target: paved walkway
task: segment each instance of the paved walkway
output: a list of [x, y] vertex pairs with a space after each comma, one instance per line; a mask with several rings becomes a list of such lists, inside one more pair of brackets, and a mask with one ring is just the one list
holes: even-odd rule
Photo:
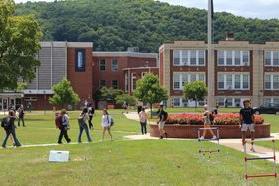
[[[250, 144], [247, 144], [247, 153], [250, 155], [260, 157], [266, 157], [273, 156], [273, 152], [271, 148], [266, 148], [261, 146], [255, 145], [254, 146], [254, 150], [255, 148], [256, 152], [251, 152], [250, 149]], [[243, 145], [242, 147], [241, 139], [220, 139], [219, 141], [220, 145], [222, 145], [239, 151], [243, 152]], [[149, 134], [145, 135], [133, 135], [125, 136], [125, 138], [132, 140], [144, 140], [157, 139], [159, 138], [152, 137], [151, 138]], [[269, 141], [272, 146], [272, 139], [279, 140], [279, 133], [272, 133], [270, 138], [260, 138], [255, 141]], [[128, 119], [139, 121], [138, 115], [137, 112], [132, 112], [124, 114]], [[194, 139], [184, 139], [170, 138], [166, 139], [169, 140], [196, 140]], [[276, 162], [279, 163], [279, 153], [277, 150], [276, 155], [277, 159]], [[212, 141], [212, 142], [216, 143], [216, 141]], [[268, 161], [272, 161], [274, 160], [270, 160]]]

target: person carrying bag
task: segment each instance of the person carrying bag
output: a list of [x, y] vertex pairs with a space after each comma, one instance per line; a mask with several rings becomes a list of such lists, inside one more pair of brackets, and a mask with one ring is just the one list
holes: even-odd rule
[[78, 119], [79, 127], [78, 143], [81, 143], [82, 142], [81, 139], [83, 131], [84, 129], [85, 131], [87, 136], [88, 142], [91, 142], [92, 140], [89, 130], [87, 123], [87, 122], [89, 118], [88, 113], [88, 109], [86, 108], [84, 108]]

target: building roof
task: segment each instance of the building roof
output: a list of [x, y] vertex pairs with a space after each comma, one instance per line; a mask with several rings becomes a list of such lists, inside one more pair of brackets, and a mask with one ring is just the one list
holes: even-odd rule
[[71, 47], [88, 48], [93, 48], [93, 43], [91, 42], [75, 42], [59, 41], [42, 41], [44, 42], [40, 42], [42, 48], [43, 47]]
[[93, 50], [93, 57], [137, 57], [154, 58], [158, 58], [158, 54], [156, 53], [148, 53], [132, 52], [126, 52], [128, 51], [124, 52], [94, 52]]

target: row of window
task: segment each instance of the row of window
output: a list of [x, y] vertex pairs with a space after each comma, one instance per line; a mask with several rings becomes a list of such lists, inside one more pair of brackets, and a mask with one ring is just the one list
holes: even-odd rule
[[[243, 107], [243, 101], [250, 98], [229, 97], [219, 97], [218, 99], [217, 97], [216, 103], [221, 107]], [[175, 107], [194, 107], [196, 103], [194, 101], [190, 100], [187, 100], [181, 97], [176, 97], [172, 98], [172, 105]], [[279, 104], [279, 97], [268, 97], [263, 99], [263, 104], [267, 106], [271, 105], [272, 104]], [[203, 106], [205, 102], [204, 101], [200, 101], [196, 104], [199, 106]]]
[[[248, 50], [218, 50], [217, 53], [217, 62], [218, 66], [249, 66], [250, 64], [250, 51]], [[176, 66], [205, 66], [205, 50], [174, 50], [173, 53], [173, 65]], [[279, 66], [279, 51], [265, 51], [264, 54], [264, 62], [265, 66]]]
[[248, 51], [229, 50], [228, 50], [222, 50], [218, 51], [218, 66], [249, 66], [250, 64], [250, 57], [249, 59], [250, 52]]
[[174, 73], [173, 76], [173, 89], [176, 90], [183, 90], [184, 85], [190, 82], [197, 81], [195, 80], [200, 80], [205, 82], [206, 81], [205, 78], [205, 73], [187, 73], [181, 72], [183, 73]]
[[279, 51], [265, 51], [265, 66], [279, 66]]
[[265, 74], [265, 90], [279, 90], [279, 74]]
[[205, 50], [174, 50], [173, 57], [174, 55], [173, 64], [175, 66], [205, 66]]
[[250, 77], [249, 73], [245, 73], [229, 74], [223, 74], [219, 73], [218, 76], [218, 90], [249, 90], [250, 88]]
[[[108, 83], [110, 82], [105, 80], [100, 80], [99, 83], [99, 87], [104, 87], [110, 85]], [[118, 89], [118, 81], [116, 80], [112, 80], [111, 83], [111, 87], [115, 89]]]
[[[101, 59], [100, 61], [99, 59], [99, 70], [102, 71], [106, 71], [107, 67], [107, 64], [105, 59]], [[118, 63], [117, 59], [112, 59], [111, 64], [111, 71], [117, 71], [118, 69]]]

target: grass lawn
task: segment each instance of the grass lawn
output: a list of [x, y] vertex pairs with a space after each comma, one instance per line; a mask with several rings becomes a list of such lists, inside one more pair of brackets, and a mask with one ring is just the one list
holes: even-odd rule
[[[245, 185], [245, 181], [243, 177], [244, 170], [243, 163], [243, 154], [230, 148], [221, 147], [221, 152], [218, 156], [206, 157], [200, 156], [198, 153], [200, 143], [195, 140], [184, 141], [176, 140], [172, 141], [160, 140], [153, 140], [131, 141], [125, 140], [122, 136], [137, 134], [139, 133], [139, 126], [138, 122], [126, 119], [121, 113], [121, 110], [112, 110], [111, 113], [115, 121], [115, 125], [112, 130], [114, 141], [109, 141], [101, 142], [101, 128], [100, 124], [101, 112], [97, 111], [94, 121], [95, 130], [91, 131], [94, 137], [94, 142], [89, 144], [69, 145], [62, 145], [50, 147], [39, 147], [8, 149], [0, 149], [0, 185], [5, 185], [111, 185], [194, 185], [227, 185], [225, 186]], [[26, 121], [27, 127], [17, 129], [17, 134], [21, 142], [26, 144], [57, 143], [58, 130], [55, 127], [53, 113], [48, 111], [45, 115], [41, 112], [26, 113]], [[71, 161], [67, 163], [47, 163], [49, 150], [69, 150]], [[270, 172], [272, 163], [265, 161], [253, 162], [249, 168], [252, 172]], [[70, 112], [71, 122], [70, 136], [74, 142], [77, 141], [78, 130], [77, 117], [79, 112]], [[274, 185], [274, 179], [270, 178], [263, 178], [250, 181], [254, 185]], [[203, 144], [208, 148], [213, 148], [215, 144], [207, 143]]]

